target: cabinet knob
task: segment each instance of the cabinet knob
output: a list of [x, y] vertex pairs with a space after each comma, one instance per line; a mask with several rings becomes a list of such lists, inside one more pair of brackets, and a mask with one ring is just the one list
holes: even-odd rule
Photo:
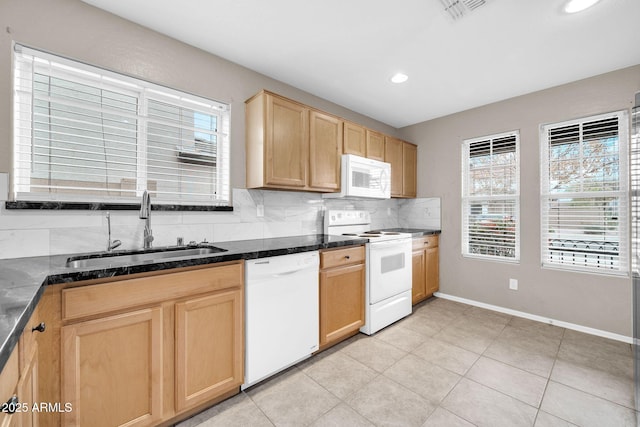
[[345, 255], [344, 258], [348, 260], [349, 258], [350, 260], [350, 255]]
[[9, 413], [7, 414], [12, 414], [16, 412], [19, 406], [19, 400], [17, 395], [13, 395], [3, 406], [2, 404], [2, 412]]
[[46, 324], [43, 322], [42, 322], [36, 326], [32, 328], [32, 332], [38, 331], [39, 332], [44, 332], [46, 328]]

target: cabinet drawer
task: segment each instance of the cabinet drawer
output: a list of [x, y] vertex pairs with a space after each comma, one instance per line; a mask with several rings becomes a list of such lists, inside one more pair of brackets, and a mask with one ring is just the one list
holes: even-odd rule
[[365, 257], [365, 246], [352, 247], [322, 251], [320, 254], [320, 268], [322, 269], [365, 262], [364, 261]]
[[208, 268], [133, 279], [66, 289], [62, 290], [62, 314], [63, 320], [76, 319], [160, 302], [166, 300], [223, 289], [243, 286], [243, 262], [234, 263]]
[[426, 236], [415, 238], [413, 238], [412, 242], [412, 246], [413, 250], [424, 248], [430, 248], [439, 246], [439, 235], [429, 235], [431, 236]]

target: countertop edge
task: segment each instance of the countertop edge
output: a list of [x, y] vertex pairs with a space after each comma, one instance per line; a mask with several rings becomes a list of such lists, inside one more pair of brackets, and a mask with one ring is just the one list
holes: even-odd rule
[[[42, 296], [47, 286], [67, 283], [71, 283], [111, 277], [119, 277], [144, 272], [168, 270], [185, 267], [214, 264], [228, 261], [245, 260], [292, 254], [332, 248], [361, 245], [367, 243], [368, 238], [321, 242], [290, 247], [272, 248], [258, 248], [241, 252], [217, 254], [210, 256], [130, 266], [107, 268], [92, 270], [69, 270], [57, 272], [53, 271], [46, 273], [39, 285], [34, 285], [37, 289], [32, 297], [21, 312], [12, 328], [0, 346], [0, 372], [2, 371], [12, 353], [18, 344], [20, 337]], [[59, 258], [62, 256], [52, 256], [48, 258]], [[222, 242], [220, 246], [231, 242]]]

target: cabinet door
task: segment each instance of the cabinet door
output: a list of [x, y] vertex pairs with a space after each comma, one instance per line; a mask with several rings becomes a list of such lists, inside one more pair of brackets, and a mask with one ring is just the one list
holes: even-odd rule
[[436, 245], [436, 247], [430, 247], [425, 250], [426, 256], [426, 282], [427, 290], [426, 288], [427, 295], [431, 295], [439, 290], [439, 249]]
[[417, 189], [417, 146], [404, 142], [403, 145], [403, 185], [402, 194], [406, 197], [416, 197]]
[[70, 402], [74, 411], [63, 413], [63, 426], [144, 426], [157, 424], [161, 418], [162, 404], [162, 313], [160, 306], [62, 327], [62, 402]]
[[340, 190], [340, 159], [342, 147], [342, 121], [338, 118], [315, 111], [310, 111], [310, 138], [309, 142], [310, 158], [310, 179], [309, 186], [315, 189], [332, 190]]
[[385, 161], [385, 152], [384, 135], [378, 132], [373, 131], [367, 129], [366, 134], [366, 156], [367, 158], [381, 161]]
[[426, 266], [425, 257], [425, 250], [421, 248], [412, 252], [412, 304], [416, 304], [426, 298], [426, 279], [425, 270]]
[[[29, 410], [16, 414], [21, 417], [21, 427], [37, 427], [39, 424], [39, 412], [31, 410], [34, 405], [39, 405], [40, 401], [38, 391], [38, 346], [35, 342], [30, 348], [30, 354], [26, 356], [25, 363], [21, 373], [21, 377], [17, 387], [18, 392], [17, 394], [22, 404], [26, 404]], [[64, 407], [60, 407], [59, 410], [64, 410]]]
[[243, 303], [241, 290], [237, 289], [187, 300], [176, 304], [176, 405], [178, 411], [204, 402], [240, 386], [243, 381]]
[[400, 197], [402, 196], [403, 184], [403, 141], [389, 137], [385, 137], [385, 162], [391, 163], [391, 196]]
[[265, 184], [279, 186], [302, 187], [306, 185], [307, 175], [308, 145], [308, 109], [302, 105], [268, 94], [266, 99], [267, 107], [267, 114], [265, 149], [266, 154], [265, 163]]
[[348, 122], [344, 122], [344, 129], [343, 152], [345, 154], [352, 154], [364, 157], [366, 157], [366, 133], [364, 127]]
[[[0, 404], [7, 402], [13, 397], [17, 397], [19, 402], [21, 401], [19, 394], [18, 382], [20, 374], [19, 365], [19, 354], [18, 347], [16, 347], [11, 354], [0, 374]], [[1, 411], [0, 414], [0, 427], [19, 426], [21, 421], [20, 416], [21, 414], [17, 412], [11, 413]]]
[[351, 266], [329, 269], [320, 272], [320, 347], [336, 341], [358, 330], [364, 324], [365, 308], [365, 268], [363, 263]]

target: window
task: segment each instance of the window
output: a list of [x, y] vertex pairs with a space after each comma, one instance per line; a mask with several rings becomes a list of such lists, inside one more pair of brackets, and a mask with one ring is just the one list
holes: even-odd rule
[[541, 126], [541, 231], [542, 265], [584, 271], [625, 274], [628, 269], [628, 228], [627, 159], [628, 117], [625, 111]]
[[131, 202], [147, 188], [157, 204], [197, 205], [229, 205], [229, 105], [191, 95], [94, 67], [16, 45], [14, 61], [14, 160], [13, 199], [34, 201]]
[[463, 142], [462, 213], [463, 230], [462, 235], [462, 251], [464, 256], [509, 261], [519, 261], [520, 254], [519, 235], [519, 133], [515, 131], [508, 133], [467, 140]]

